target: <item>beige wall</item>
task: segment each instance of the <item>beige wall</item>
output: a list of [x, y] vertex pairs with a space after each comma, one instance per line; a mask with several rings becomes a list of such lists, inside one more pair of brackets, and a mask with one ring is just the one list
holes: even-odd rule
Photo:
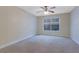
[[0, 45], [6, 44], [17, 40], [24, 37], [25, 36], [33, 35], [37, 33], [35, 32], [36, 30], [36, 17], [26, 12], [25, 12], [22, 10], [16, 7], [0, 7]]
[[37, 17], [37, 34], [52, 35], [59, 36], [69, 37], [70, 35], [70, 13], [66, 13], [64, 14], [52, 15], [50, 16], [59, 16], [60, 18], [60, 31], [57, 32], [53, 31], [46, 31], [42, 30], [45, 28], [43, 28], [44, 24], [43, 25], [44, 16]]

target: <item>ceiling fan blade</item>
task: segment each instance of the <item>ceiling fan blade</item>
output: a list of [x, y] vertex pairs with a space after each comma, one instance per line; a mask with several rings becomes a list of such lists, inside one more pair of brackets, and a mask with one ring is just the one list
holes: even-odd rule
[[48, 6], [45, 6], [41, 7], [44, 11], [47, 11], [48, 10]]
[[50, 11], [48, 12], [55, 13], [54, 11]]
[[52, 9], [57, 8], [54, 6], [52, 7], [49, 8]]
[[45, 11], [49, 10], [48, 9], [48, 6], [43, 6], [45, 7]]
[[42, 7], [40, 8], [44, 9], [46, 8]]

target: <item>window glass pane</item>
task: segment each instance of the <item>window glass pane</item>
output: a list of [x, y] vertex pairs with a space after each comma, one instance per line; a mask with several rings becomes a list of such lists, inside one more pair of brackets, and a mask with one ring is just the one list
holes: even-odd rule
[[50, 30], [50, 24], [44, 24], [44, 30]]
[[51, 26], [51, 30], [59, 31], [59, 24], [52, 24]]
[[44, 19], [44, 23], [52, 22], [51, 21], [51, 19]]
[[55, 18], [51, 20], [53, 21], [51, 22], [59, 22], [59, 18]]

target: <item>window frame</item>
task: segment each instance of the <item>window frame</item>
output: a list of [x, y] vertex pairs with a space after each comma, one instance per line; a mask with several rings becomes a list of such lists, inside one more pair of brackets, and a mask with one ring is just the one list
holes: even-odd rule
[[[43, 23], [43, 31], [50, 32], [60, 32], [60, 16], [44, 16]], [[46, 17], [48, 19], [55, 18], [59, 18], [59, 21], [57, 23], [59, 24], [59, 30], [45, 30], [44, 27], [46, 23], [44, 22]], [[53, 23], [54, 23], [54, 22], [50, 22]], [[52, 24], [51, 23], [51, 25], [52, 25]], [[55, 23], [56, 23], [56, 22], [55, 22]]]

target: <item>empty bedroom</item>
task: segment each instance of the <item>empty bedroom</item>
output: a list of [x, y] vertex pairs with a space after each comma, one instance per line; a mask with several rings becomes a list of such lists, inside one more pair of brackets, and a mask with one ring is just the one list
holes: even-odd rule
[[79, 53], [79, 25], [78, 27], [79, 23], [79, 6], [0, 6], [0, 53]]

